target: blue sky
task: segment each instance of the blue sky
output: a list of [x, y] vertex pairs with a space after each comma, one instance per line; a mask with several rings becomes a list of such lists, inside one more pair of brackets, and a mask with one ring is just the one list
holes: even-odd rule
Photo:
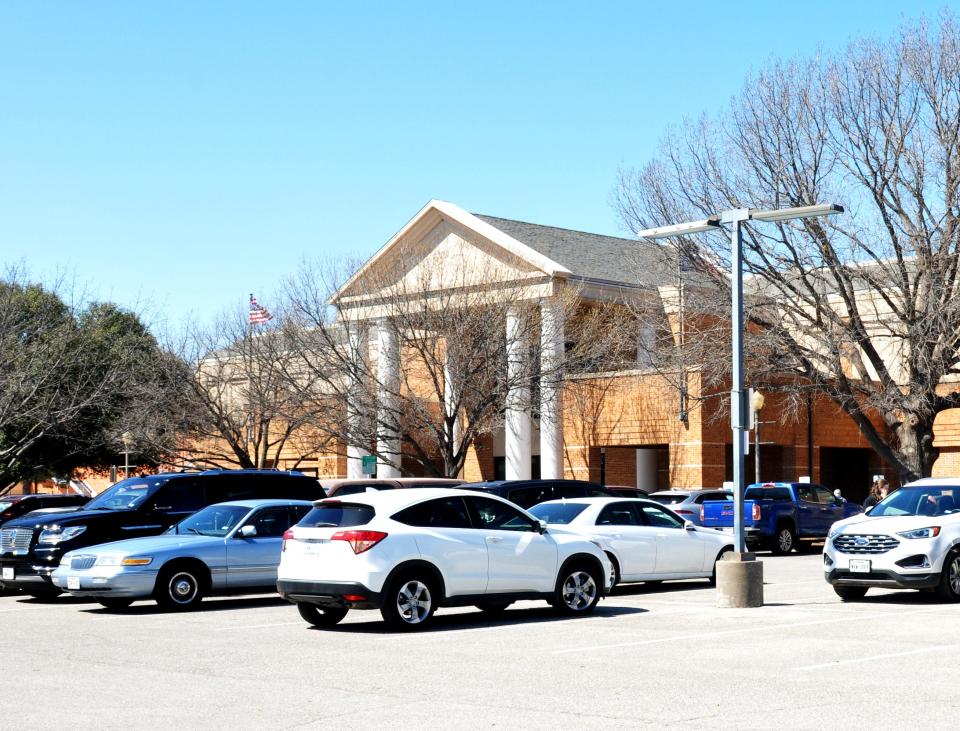
[[904, 17], [934, 16], [944, 2], [772, 2], [484, 3], [180, 2], [8, 2], [0, 4], [0, 264], [23, 264], [35, 280], [66, 274], [92, 295], [145, 311], [152, 323], [174, 325], [192, 317], [204, 320], [255, 292], [269, 308], [272, 291], [308, 257], [366, 256], [374, 252], [430, 198], [450, 200], [470, 211], [602, 233], [623, 233], [609, 200], [618, 168], [648, 160], [667, 125], [720, 108], [766, 59], [841, 47], [858, 34], [890, 36]]

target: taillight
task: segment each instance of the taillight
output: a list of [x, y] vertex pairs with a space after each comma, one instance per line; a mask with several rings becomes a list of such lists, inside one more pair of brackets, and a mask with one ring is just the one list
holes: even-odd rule
[[293, 533], [292, 529], [287, 529], [284, 533], [282, 537], [282, 551], [283, 553], [286, 549], [287, 540], [292, 541], [296, 540]]
[[705, 519], [705, 510], [703, 505], [701, 505], [700, 508], [700, 519], [701, 523], [703, 523]]
[[752, 507], [752, 513], [751, 513], [753, 521], [759, 521], [761, 518], [761, 509], [759, 503], [755, 502]]
[[334, 533], [330, 540], [334, 541], [339, 540], [348, 542], [356, 555], [370, 549], [386, 537], [388, 534], [383, 532], [364, 530], [347, 530]]
[[678, 509], [675, 511], [677, 514], [684, 515], [692, 515], [694, 514], [692, 510], [684, 509]]

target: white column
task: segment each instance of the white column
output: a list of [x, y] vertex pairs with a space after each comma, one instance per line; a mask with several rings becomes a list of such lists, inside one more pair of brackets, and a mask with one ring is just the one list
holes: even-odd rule
[[505, 418], [505, 445], [506, 479], [529, 479], [531, 475], [531, 421], [528, 409], [530, 394], [529, 385], [525, 375], [529, 372], [527, 361], [529, 356], [528, 347], [521, 319], [515, 308], [511, 307], [507, 309], [506, 322], [507, 375], [510, 386], [507, 398]]
[[362, 445], [366, 442], [363, 426], [363, 415], [361, 410], [363, 385], [357, 377], [365, 371], [363, 365], [368, 357], [368, 342], [366, 328], [360, 323], [348, 323], [347, 328], [349, 355], [355, 369], [349, 375], [351, 382], [348, 392], [347, 407], [347, 479], [361, 479], [365, 476], [362, 470], [362, 458], [370, 453]]
[[563, 360], [565, 343], [565, 324], [563, 320], [563, 314], [555, 301], [545, 300], [541, 303], [541, 326], [540, 431], [540, 466], [542, 479], [562, 479], [564, 475], [563, 458], [562, 385], [561, 369]]
[[378, 389], [378, 410], [377, 447], [378, 459], [376, 477], [383, 479], [400, 477], [401, 445], [397, 412], [398, 392], [400, 381], [400, 362], [399, 343], [396, 332], [388, 319], [384, 318], [378, 322], [378, 365], [377, 369]]

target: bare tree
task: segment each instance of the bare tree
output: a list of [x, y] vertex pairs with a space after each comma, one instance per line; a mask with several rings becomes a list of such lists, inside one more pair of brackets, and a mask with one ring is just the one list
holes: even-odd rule
[[[861, 40], [834, 57], [777, 63], [750, 80], [721, 117], [690, 122], [664, 140], [659, 157], [637, 171], [622, 171], [617, 194], [620, 215], [632, 229], [699, 218], [730, 208], [770, 208], [839, 201], [848, 208], [845, 216], [749, 226], [745, 234], [745, 266], [748, 273], [748, 364], [751, 380], [798, 395], [807, 388], [825, 394], [850, 416], [877, 453], [905, 479], [929, 475], [938, 452], [933, 446], [933, 420], [939, 412], [960, 405], [960, 393], [949, 385], [959, 371], [960, 300], [957, 296], [960, 171], [960, 35], [951, 15], [943, 14], [937, 27], [905, 25], [893, 41]], [[681, 251], [713, 283], [703, 290], [699, 318], [714, 349], [727, 335], [729, 281], [718, 272], [729, 271], [729, 241], [717, 236], [678, 240]], [[694, 359], [718, 381], [726, 362], [703, 353]]]

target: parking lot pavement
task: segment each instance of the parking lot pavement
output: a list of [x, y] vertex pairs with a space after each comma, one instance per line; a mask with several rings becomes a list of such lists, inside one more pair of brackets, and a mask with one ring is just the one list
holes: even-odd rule
[[822, 578], [820, 556], [763, 557], [766, 605], [756, 609], [716, 609], [713, 590], [704, 581], [621, 587], [588, 618], [560, 619], [541, 602], [521, 602], [493, 622], [473, 609], [440, 610], [431, 630], [414, 634], [387, 633], [377, 612], [352, 612], [334, 631], [308, 628], [293, 607], [273, 597], [212, 599], [190, 614], [163, 614], [151, 603], [140, 603], [120, 614], [68, 598], [44, 603], [17, 596], [0, 597], [0, 621], [3, 625], [4, 725], [31, 728], [64, 727], [308, 728], [330, 726], [417, 728], [665, 728], [836, 728], [955, 727], [956, 689], [960, 683], [960, 605], [939, 604], [930, 594], [872, 590], [864, 602], [842, 604]]

